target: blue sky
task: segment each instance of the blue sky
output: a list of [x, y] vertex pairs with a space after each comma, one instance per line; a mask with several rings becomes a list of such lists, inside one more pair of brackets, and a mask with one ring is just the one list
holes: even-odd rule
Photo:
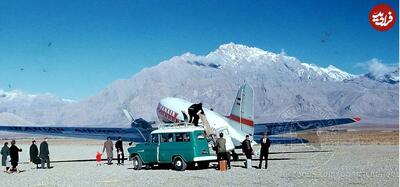
[[32, 93], [40, 93], [49, 92], [65, 98], [82, 99], [95, 94], [116, 79], [130, 77], [145, 67], [150, 67], [173, 56], [187, 52], [202, 55], [214, 50], [221, 44], [232, 42], [253, 46], [266, 50], [279, 53], [283, 48], [288, 55], [299, 58], [303, 62], [312, 63], [325, 67], [330, 64], [354, 74], [364, 73], [366, 70], [354, 65], [376, 58], [387, 64], [398, 64], [399, 39], [398, 20], [393, 29], [386, 32], [380, 32], [373, 29], [368, 23], [368, 13], [373, 6], [382, 2], [390, 4], [398, 12], [398, 1], [334, 0], [323, 1], [319, 0], [295, 1], [283, 0], [269, 1], [265, 0], [255, 1], [200, 1], [168, 0], [161, 1], [145, 0], [81, 1], [43, 0], [39, 1], [29, 0], [0, 1], [0, 88], [7, 91], [17, 89]]

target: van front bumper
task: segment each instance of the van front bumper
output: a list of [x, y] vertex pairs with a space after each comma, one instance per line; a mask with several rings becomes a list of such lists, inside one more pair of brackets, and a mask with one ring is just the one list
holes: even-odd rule
[[197, 162], [200, 161], [210, 161], [217, 160], [217, 157], [215, 156], [203, 156], [199, 157], [195, 157], [194, 156], [193, 161]]

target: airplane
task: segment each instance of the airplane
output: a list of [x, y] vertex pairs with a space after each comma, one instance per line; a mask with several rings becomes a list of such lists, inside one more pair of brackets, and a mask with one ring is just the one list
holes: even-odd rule
[[[362, 119], [358, 117], [352, 118], [343, 118], [315, 120], [295, 121], [267, 123], [254, 123], [254, 105], [253, 88], [247, 84], [243, 84], [238, 91], [230, 114], [226, 116], [221, 115], [215, 111], [205, 108], [203, 110], [209, 124], [216, 134], [223, 133], [226, 140], [226, 148], [235, 154], [234, 150], [241, 147], [241, 143], [247, 134], [257, 138], [265, 133], [271, 138], [271, 144], [285, 143], [283, 144], [298, 143], [308, 143], [306, 139], [291, 137], [279, 137], [270, 135], [278, 135], [327, 127], [358, 122]], [[131, 123], [131, 128], [109, 128], [87, 127], [35, 126], [4, 126], [0, 125], [0, 131], [8, 131], [22, 133], [38, 134], [95, 139], [105, 139], [109, 137], [114, 140], [121, 136], [124, 141], [138, 142], [145, 142], [147, 138], [155, 128], [156, 122], [149, 122], [141, 118], [136, 119], [126, 110], [122, 110]], [[188, 119], [187, 110], [193, 103], [180, 98], [168, 97], [159, 101], [156, 111], [157, 116], [162, 124], [181, 123], [187, 123]], [[254, 138], [251, 144], [256, 144], [258, 139]], [[199, 124], [203, 123], [200, 119]]]
[[[358, 122], [362, 119], [358, 117], [352, 118], [323, 119], [319, 120], [293, 121], [285, 122], [263, 123], [254, 123], [254, 104], [253, 89], [249, 84], [244, 84], [239, 89], [231, 110], [230, 114], [226, 116], [223, 116], [212, 110], [203, 107], [203, 109], [208, 122], [212, 128], [216, 130], [216, 134], [223, 133], [226, 140], [226, 149], [232, 151], [235, 156], [234, 149], [241, 148], [241, 142], [245, 139], [246, 135], [254, 136], [252, 143], [254, 146], [261, 138], [259, 137], [266, 133], [269, 137], [272, 144], [308, 143], [308, 140], [294, 137], [288, 137], [270, 136], [309, 130], [357, 122]], [[160, 101], [157, 108], [157, 113], [159, 120], [165, 123], [177, 123], [187, 121], [187, 115], [186, 110], [193, 104], [190, 102], [179, 98], [167, 97]]]

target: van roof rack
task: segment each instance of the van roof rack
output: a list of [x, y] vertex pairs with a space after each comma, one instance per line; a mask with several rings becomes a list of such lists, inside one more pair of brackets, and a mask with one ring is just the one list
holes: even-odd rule
[[[160, 129], [161, 128], [183, 128], [192, 127], [196, 127], [193, 123], [185, 122], [181, 122], [179, 123], [165, 123], [159, 124], [158, 128]], [[199, 122], [198, 127], [205, 127], [200, 123]]]

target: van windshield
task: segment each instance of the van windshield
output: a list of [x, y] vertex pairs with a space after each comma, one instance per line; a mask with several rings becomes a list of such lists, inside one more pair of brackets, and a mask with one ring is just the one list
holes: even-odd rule
[[151, 137], [151, 143], [158, 143], [158, 134], [152, 134]]

